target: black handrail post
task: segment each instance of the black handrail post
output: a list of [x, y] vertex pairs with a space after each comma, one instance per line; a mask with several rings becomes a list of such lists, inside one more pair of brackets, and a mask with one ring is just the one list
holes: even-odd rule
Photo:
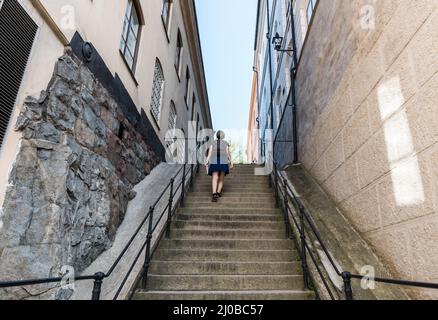
[[151, 206], [149, 213], [149, 221], [147, 239], [147, 244], [145, 256], [145, 261], [143, 269], [143, 288], [147, 290], [147, 280], [149, 268], [151, 260], [151, 243], [153, 236], [152, 232], [153, 230], [153, 219], [155, 208]]
[[95, 275], [92, 293], [92, 299], [93, 301], [97, 301], [100, 300], [101, 290], [104, 277], [105, 279], [105, 274], [101, 272], [97, 273]]
[[300, 231], [301, 247], [301, 261], [303, 272], [304, 280], [304, 284], [305, 288], [310, 288], [309, 277], [307, 258], [306, 242], [305, 225], [305, 221], [304, 210], [303, 206], [299, 203], [300, 219], [300, 228], [299, 233]]
[[350, 272], [343, 272], [342, 275], [343, 280], [344, 284], [344, 288], [345, 296], [346, 300], [354, 300], [352, 287], [351, 282], [352, 276]]
[[274, 172], [275, 190], [275, 201], [276, 208], [279, 208], [279, 194], [278, 173], [277, 166], [278, 165], [274, 164], [274, 169], [273, 167]]
[[184, 164], [183, 167], [182, 185], [181, 198], [181, 207], [184, 207], [185, 205], [185, 199], [186, 181], [186, 164]]
[[[170, 232], [172, 220], [173, 204], [173, 199], [174, 195], [173, 194], [174, 188], [174, 184], [175, 180], [173, 179], [171, 179], [170, 186], [170, 192], [168, 206], [168, 216], [166, 232], [166, 238], [169, 238], [170, 236]], [[181, 191], [184, 193], [184, 190]]]
[[[275, 177], [272, 177], [272, 173], [269, 177], [269, 188], [272, 188], [273, 186], [272, 179], [274, 178], [275, 180]], [[273, 174], [275, 174], [275, 171], [273, 171]], [[266, 166], [266, 163], [265, 164]]]
[[289, 217], [289, 209], [288, 211], [289, 205], [288, 192], [287, 183], [287, 179], [285, 179], [283, 180], [284, 202], [284, 220], [286, 228], [286, 235], [287, 239], [290, 239], [292, 235], [291, 234], [291, 229]]
[[194, 164], [191, 164], [191, 171], [190, 175], [191, 173], [190, 182], [190, 187], [193, 188], [194, 178]]

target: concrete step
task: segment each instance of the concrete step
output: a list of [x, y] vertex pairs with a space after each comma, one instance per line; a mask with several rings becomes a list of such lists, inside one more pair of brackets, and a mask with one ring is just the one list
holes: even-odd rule
[[174, 220], [172, 223], [172, 228], [181, 229], [195, 229], [200, 230], [221, 229], [226, 230], [243, 229], [252, 230], [255, 232], [258, 230], [280, 230], [280, 231], [285, 229], [284, 223], [280, 221], [272, 222], [265, 222], [245, 221], [241, 222], [233, 221], [203, 221], [189, 220], [191, 221]]
[[[240, 177], [228, 178], [228, 176], [225, 180], [225, 184], [236, 185], [252, 185], [250, 184], [259, 185], [265, 185], [269, 186], [269, 180], [266, 178], [259, 178], [255, 177], [251, 178], [247, 177]], [[195, 185], [201, 184], [202, 185], [206, 184], [211, 185], [212, 185], [212, 179], [210, 178], [199, 178], [194, 181]]]
[[[226, 183], [223, 189], [224, 192], [229, 192], [243, 190], [247, 190], [245, 189], [257, 191], [258, 190], [271, 190], [268, 184], [262, 183], [258, 184], [254, 183], [235, 183], [237, 184]], [[204, 189], [211, 190], [213, 186], [209, 183], [200, 184], [202, 183], [196, 183], [193, 188], [193, 191], [196, 191], [196, 189]]]
[[258, 230], [236, 229], [225, 230], [221, 229], [210, 229], [206, 230], [190, 229], [171, 229], [171, 238], [184, 239], [251, 239], [285, 239], [286, 236], [284, 230]]
[[[259, 185], [261, 186], [253, 185], [240, 185], [242, 186], [232, 185], [229, 184], [224, 186], [223, 192], [228, 193], [234, 193], [232, 192], [242, 193], [257, 192], [255, 193], [262, 192], [272, 192], [272, 189], [267, 185]], [[197, 192], [201, 191], [206, 192], [211, 191], [211, 185], [199, 185], [195, 184], [195, 186], [190, 191]]]
[[205, 208], [199, 207], [201, 208], [181, 208], [177, 211], [182, 214], [209, 214], [224, 215], [222, 214], [229, 215], [240, 215], [244, 214], [255, 215], [274, 215], [276, 216], [281, 215], [281, 211], [278, 209], [252, 209], [240, 208], [234, 209], [218, 208], [220, 207], [215, 208], [211, 208], [207, 207]]
[[155, 260], [151, 265], [149, 270], [151, 274], [168, 275], [176, 274], [187, 275], [270, 275], [302, 275], [301, 263], [297, 261], [291, 262], [248, 262], [218, 261], [220, 262], [212, 261], [205, 262], [199, 261], [189, 261], [185, 262], [177, 261], [159, 261]]
[[185, 208], [196, 208], [200, 207], [207, 208], [205, 207], [212, 208], [224, 208], [224, 209], [228, 208], [232, 209], [236, 208], [249, 209], [257, 209], [262, 208], [271, 209], [274, 205], [275, 207], [275, 202], [273, 203], [251, 203], [253, 204], [245, 203], [231, 203], [226, 199], [219, 199], [218, 203], [213, 203], [210, 198], [210, 202], [200, 202], [198, 203], [188, 202], [185, 204]]
[[[225, 179], [225, 183], [235, 184], [236, 183], [249, 183], [264, 184], [269, 185], [269, 179], [266, 177], [251, 176], [247, 175], [249, 176], [231, 176], [233, 177], [227, 176]], [[200, 177], [195, 180], [195, 184], [211, 184], [212, 182], [212, 178], [210, 177]]]
[[[232, 192], [223, 192], [223, 197], [224, 199], [231, 198], [245, 198], [264, 197], [262, 198], [270, 197], [274, 197], [274, 193], [272, 189], [269, 189], [269, 191], [255, 192], [243, 190]], [[211, 200], [212, 194], [211, 190], [203, 191], [194, 191], [192, 190], [189, 195], [188, 197], [209, 197]]]
[[192, 300], [205, 301], [286, 301], [315, 300], [315, 293], [308, 291], [278, 290], [262, 291], [256, 290], [251, 291], [138, 291], [133, 298], [135, 300], [154, 300], [177, 301], [188, 301]]
[[[275, 204], [275, 199], [273, 193], [263, 197], [262, 196], [256, 197], [249, 195], [242, 197], [235, 197], [231, 194], [225, 194], [224, 192], [223, 197], [219, 200], [223, 200], [222, 203], [226, 202], [230, 204], [264, 204], [262, 203], [270, 204], [272, 209]], [[211, 199], [212, 199], [211, 195], [203, 197], [202, 196], [198, 197], [192, 196], [194, 195], [189, 195], [185, 200], [186, 205], [192, 204], [207, 203], [211, 204]]]
[[[231, 178], [243, 176], [252, 177], [267, 177], [265, 178], [269, 177], [265, 175], [256, 175], [254, 169], [247, 169], [245, 170], [231, 170], [227, 177], [227, 178]], [[202, 177], [208, 178], [212, 178], [208, 175], [206, 170], [203, 170], [199, 172], [201, 173], [200, 174], [198, 177], [204, 178]]]
[[214, 291], [223, 290], [304, 290], [303, 277], [299, 275], [271, 275], [267, 276], [253, 275], [165, 275], [160, 275], [150, 274], [148, 277], [148, 290], [206, 290]]
[[258, 167], [235, 167], [231, 170], [229, 171], [232, 173], [238, 173], [245, 172], [249, 172], [253, 173]]
[[178, 214], [175, 218], [176, 220], [185, 221], [208, 221], [231, 222], [283, 222], [283, 217], [280, 215], [251, 215], [245, 214], [240, 215], [234, 214], [235, 215], [218, 214], [220, 215], [212, 214]]
[[195, 262], [209, 262], [213, 261], [218, 262], [230, 262], [228, 261], [239, 262], [292, 262], [300, 260], [299, 259], [298, 251], [289, 249], [285, 250], [275, 249], [277, 250], [263, 250], [259, 249], [253, 250], [243, 249], [245, 250], [231, 249], [164, 249], [160, 248], [154, 257], [155, 260], [160, 261], [175, 261], [186, 262], [190, 261]]
[[[237, 173], [233, 172], [226, 176], [225, 179], [226, 181], [244, 179], [252, 180], [253, 179], [259, 180], [263, 180], [267, 182], [269, 181], [270, 176], [265, 176], [255, 175], [254, 172], [248, 171], [247, 172], [243, 172]], [[212, 177], [202, 173], [196, 177], [196, 181], [202, 180], [203, 181], [211, 181]]]
[[154, 257], [154, 261], [200, 261], [235, 261], [258, 262], [266, 261], [269, 262], [290, 262], [298, 260], [298, 252], [295, 250], [213, 250], [211, 249], [207, 250], [195, 249], [197, 250], [161, 249], [156, 251]]
[[200, 239], [196, 240], [178, 239], [163, 239], [160, 245], [160, 249], [184, 249], [188, 250], [201, 249], [215, 249], [219, 250], [222, 249], [245, 250], [294, 250], [294, 245], [292, 240], [258, 239], [247, 240], [237, 239], [233, 240], [219, 239]]

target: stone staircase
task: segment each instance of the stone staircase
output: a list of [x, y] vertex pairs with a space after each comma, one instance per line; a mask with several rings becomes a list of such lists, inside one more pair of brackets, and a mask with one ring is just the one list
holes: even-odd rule
[[201, 171], [191, 192], [186, 200], [186, 206], [178, 211], [172, 225], [170, 239], [165, 239], [161, 242], [150, 267], [147, 289], [139, 289], [134, 296], [134, 300], [294, 300], [315, 299], [315, 293], [303, 290], [303, 278], [298, 254], [291, 240], [286, 239], [285, 228], [281, 212], [275, 208], [275, 199], [267, 177], [254, 176], [254, 166], [238, 166], [227, 178], [223, 197], [216, 203], [211, 203], [211, 179]]

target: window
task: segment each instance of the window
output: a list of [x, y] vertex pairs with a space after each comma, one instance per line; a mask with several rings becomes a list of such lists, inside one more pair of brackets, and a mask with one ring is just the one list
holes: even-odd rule
[[163, 3], [162, 14], [161, 14], [164, 25], [166, 30], [168, 30], [170, 25], [171, 12], [172, 8], [172, 0], [163, 0]]
[[[0, 148], [1, 146], [9, 124], [15, 105], [23, 77], [36, 34], [38, 27], [17, 0], [9, 0], [7, 1], [0, 1], [0, 80]], [[11, 59], [6, 58], [11, 56]]]
[[278, 107], [281, 103], [281, 96], [282, 90], [281, 92], [281, 87], [278, 87], [277, 90], [276, 100], [276, 104]]
[[191, 122], [192, 121], [194, 121], [194, 118], [196, 106], [196, 98], [195, 93], [193, 93], [192, 108]]
[[178, 76], [180, 76], [180, 72], [182, 59], [183, 49], [183, 44], [181, 35], [180, 30], [178, 30], [177, 43], [175, 61], [175, 65], [177, 72]]
[[121, 39], [120, 48], [122, 54], [128, 66], [132, 72], [135, 68], [136, 58], [137, 55], [140, 31], [140, 18], [139, 14], [138, 9], [133, 0], [128, 0], [128, 3], [124, 18], [124, 22], [122, 35]]
[[157, 124], [159, 124], [161, 109], [165, 81], [163, 72], [162, 67], [160, 62], [157, 58], [156, 60], [154, 74], [152, 93], [151, 104], [151, 112]]
[[177, 119], [177, 113], [175, 105], [173, 101], [171, 101], [170, 111], [169, 116], [169, 124], [168, 129], [170, 130], [174, 130], [176, 129]]
[[313, 14], [316, 5], [316, 1], [318, 0], [309, 0], [308, 6], [307, 9], [307, 20], [308, 24], [310, 24]]
[[284, 12], [285, 10], [284, 14], [286, 18], [287, 19], [289, 15], [289, 13], [291, 2], [290, 0], [284, 0]]
[[186, 85], [185, 96], [185, 100], [187, 108], [188, 108], [189, 104], [189, 100], [190, 84], [190, 72], [188, 67], [187, 66], [186, 73]]

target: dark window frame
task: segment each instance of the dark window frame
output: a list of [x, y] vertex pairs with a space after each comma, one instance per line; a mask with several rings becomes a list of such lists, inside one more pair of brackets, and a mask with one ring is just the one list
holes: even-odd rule
[[185, 94], [184, 98], [187, 110], [189, 108], [189, 104], [190, 86], [190, 82], [191, 76], [190, 71], [188, 66], [187, 65], [186, 72], [186, 83]]
[[[161, 18], [165, 32], [168, 42], [170, 42], [169, 34], [170, 24], [173, 6], [173, 0], [163, 0], [163, 3], [161, 13]], [[166, 6], [167, 8], [166, 14], [167, 13], [166, 17], [164, 16]]]
[[[142, 32], [142, 27], [144, 23], [140, 4], [139, 4], [138, 0], [128, 0], [128, 5], [132, 2], [131, 10], [128, 18], [126, 9], [123, 19], [124, 23], [128, 22], [127, 30], [122, 30], [121, 41], [119, 49], [121, 55], [125, 63], [136, 83], [137, 86], [138, 84], [135, 78], [135, 71], [137, 66], [139, 49], [141, 40]], [[129, 48], [129, 35], [135, 31], [131, 29], [131, 24], [135, 16], [136, 16], [138, 23], [137, 30], [137, 34], [135, 40], [135, 47], [133, 53]], [[126, 56], [128, 50], [128, 54], [132, 57], [132, 64], [131, 66]]]
[[176, 47], [175, 64], [175, 68], [178, 78], [179, 82], [181, 79], [181, 72], [183, 61], [184, 44], [183, 42], [181, 33], [179, 29], [178, 28], [177, 39]]

